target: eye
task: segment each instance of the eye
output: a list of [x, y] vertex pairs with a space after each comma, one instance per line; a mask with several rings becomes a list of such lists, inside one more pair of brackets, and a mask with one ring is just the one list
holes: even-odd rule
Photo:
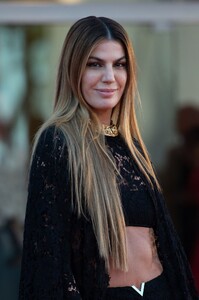
[[120, 68], [126, 68], [127, 64], [126, 62], [117, 62], [116, 64], [115, 62], [115, 67]]
[[87, 66], [93, 68], [98, 68], [102, 66], [99, 62], [89, 62], [88, 61]]

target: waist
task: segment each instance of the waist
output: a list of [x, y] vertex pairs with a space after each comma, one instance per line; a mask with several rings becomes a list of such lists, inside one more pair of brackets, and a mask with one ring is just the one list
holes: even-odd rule
[[157, 261], [153, 261], [150, 265], [148, 264], [147, 266], [142, 263], [137, 262], [135, 266], [129, 266], [129, 270], [126, 272], [119, 270], [111, 269], [109, 272], [110, 279], [109, 284], [110, 287], [116, 287], [133, 286], [131, 285], [140, 286], [141, 282], [146, 282], [158, 276], [162, 273], [163, 269], [161, 264], [159, 260], [155, 260]]
[[150, 280], [155, 277], [161, 274], [163, 269], [159, 259], [156, 247], [155, 242], [153, 231], [151, 228], [133, 227], [126, 227], [126, 233], [127, 255], [127, 260], [128, 270], [129, 271], [125, 272], [119, 269], [115, 269], [111, 266], [109, 271], [110, 281], [110, 287], [138, 285], [142, 282]]

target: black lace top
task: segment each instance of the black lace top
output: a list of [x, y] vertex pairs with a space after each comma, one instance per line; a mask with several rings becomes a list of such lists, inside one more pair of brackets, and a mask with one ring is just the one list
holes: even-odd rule
[[126, 151], [126, 146], [121, 136], [115, 137], [106, 137], [106, 142], [112, 154], [115, 159], [116, 164], [122, 178], [118, 177], [118, 183], [120, 191], [123, 209], [125, 220], [126, 225], [128, 226], [155, 227], [155, 208], [146, 185], [140, 175], [135, 168], [135, 163]]
[[[62, 134], [51, 127], [41, 135], [31, 166], [28, 191], [28, 198], [25, 223], [23, 253], [19, 294], [19, 300], [103, 300], [109, 281], [109, 277], [106, 271], [104, 261], [99, 254], [97, 244], [90, 220], [83, 217], [77, 218], [71, 207], [70, 185], [67, 168], [67, 152]], [[141, 225], [154, 226], [151, 216], [155, 214], [155, 233], [157, 237], [157, 247], [159, 256], [169, 283], [174, 292], [172, 300], [179, 299], [175, 294], [176, 288], [181, 295], [180, 300], [198, 299], [187, 261], [166, 209], [164, 200], [156, 188], [152, 190], [139, 171], [133, 161], [128, 149], [120, 137], [114, 140], [107, 140], [108, 145], [113, 153], [124, 180], [118, 182], [124, 202], [124, 210], [128, 211], [127, 202], [132, 200], [132, 211], [139, 207], [136, 195], [144, 195], [142, 201], [148, 201], [150, 212], [147, 221], [134, 217], [125, 216], [127, 224], [144, 223]]]

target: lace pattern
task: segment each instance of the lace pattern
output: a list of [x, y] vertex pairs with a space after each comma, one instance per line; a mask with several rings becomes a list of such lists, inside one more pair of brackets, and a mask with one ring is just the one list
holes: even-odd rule
[[127, 190], [128, 188], [130, 192], [133, 192], [141, 190], [146, 189], [146, 185], [142, 178], [135, 172], [135, 164], [134, 164], [132, 159], [125, 151], [125, 145], [121, 138], [121, 137], [112, 138], [106, 136], [106, 140], [110, 150], [115, 160], [117, 168], [121, 176], [118, 180], [118, 184], [121, 186], [126, 186]]
[[52, 130], [42, 134], [35, 153], [31, 167], [28, 191], [28, 199], [26, 213], [24, 237], [23, 254], [21, 275], [19, 299], [33, 300], [34, 299], [75, 299], [79, 300], [81, 297], [73, 274], [71, 270], [71, 247], [69, 237], [71, 233], [71, 221], [70, 190], [67, 173], [67, 153], [59, 134], [54, 134]]
[[122, 204], [125, 220], [127, 226], [155, 227], [155, 208], [151, 197], [148, 191], [146, 183], [140, 175], [137, 169], [135, 162], [126, 150], [126, 146], [122, 138], [119, 136], [114, 138], [110, 137], [106, 137], [106, 141], [110, 151], [115, 160], [116, 165], [120, 175], [117, 180], [120, 192]]

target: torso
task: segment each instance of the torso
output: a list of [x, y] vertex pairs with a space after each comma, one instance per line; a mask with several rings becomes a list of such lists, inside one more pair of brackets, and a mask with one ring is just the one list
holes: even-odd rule
[[114, 138], [108, 138], [107, 141], [110, 149], [115, 159], [116, 165], [121, 175], [118, 179], [118, 183], [120, 191], [122, 204], [126, 226], [127, 257], [128, 271], [124, 272], [120, 270], [115, 270], [111, 266], [109, 272], [110, 278], [109, 287], [115, 287], [130, 286], [134, 285], [139, 288], [141, 283], [148, 281], [156, 277], [162, 273], [163, 269], [158, 256], [155, 240], [154, 231], [152, 228], [156, 228], [156, 217], [154, 204], [151, 197], [146, 184], [139, 171], [134, 160], [127, 150], [127, 147], [121, 137]]
[[156, 277], [161, 274], [163, 270], [162, 266], [158, 257], [157, 251], [155, 243], [155, 237], [152, 228], [130, 226], [126, 228], [127, 253], [128, 271], [126, 272], [110, 268], [109, 272], [110, 280], [109, 287], [115, 287], [130, 286], [134, 285], [139, 288], [141, 283], [148, 281]]

